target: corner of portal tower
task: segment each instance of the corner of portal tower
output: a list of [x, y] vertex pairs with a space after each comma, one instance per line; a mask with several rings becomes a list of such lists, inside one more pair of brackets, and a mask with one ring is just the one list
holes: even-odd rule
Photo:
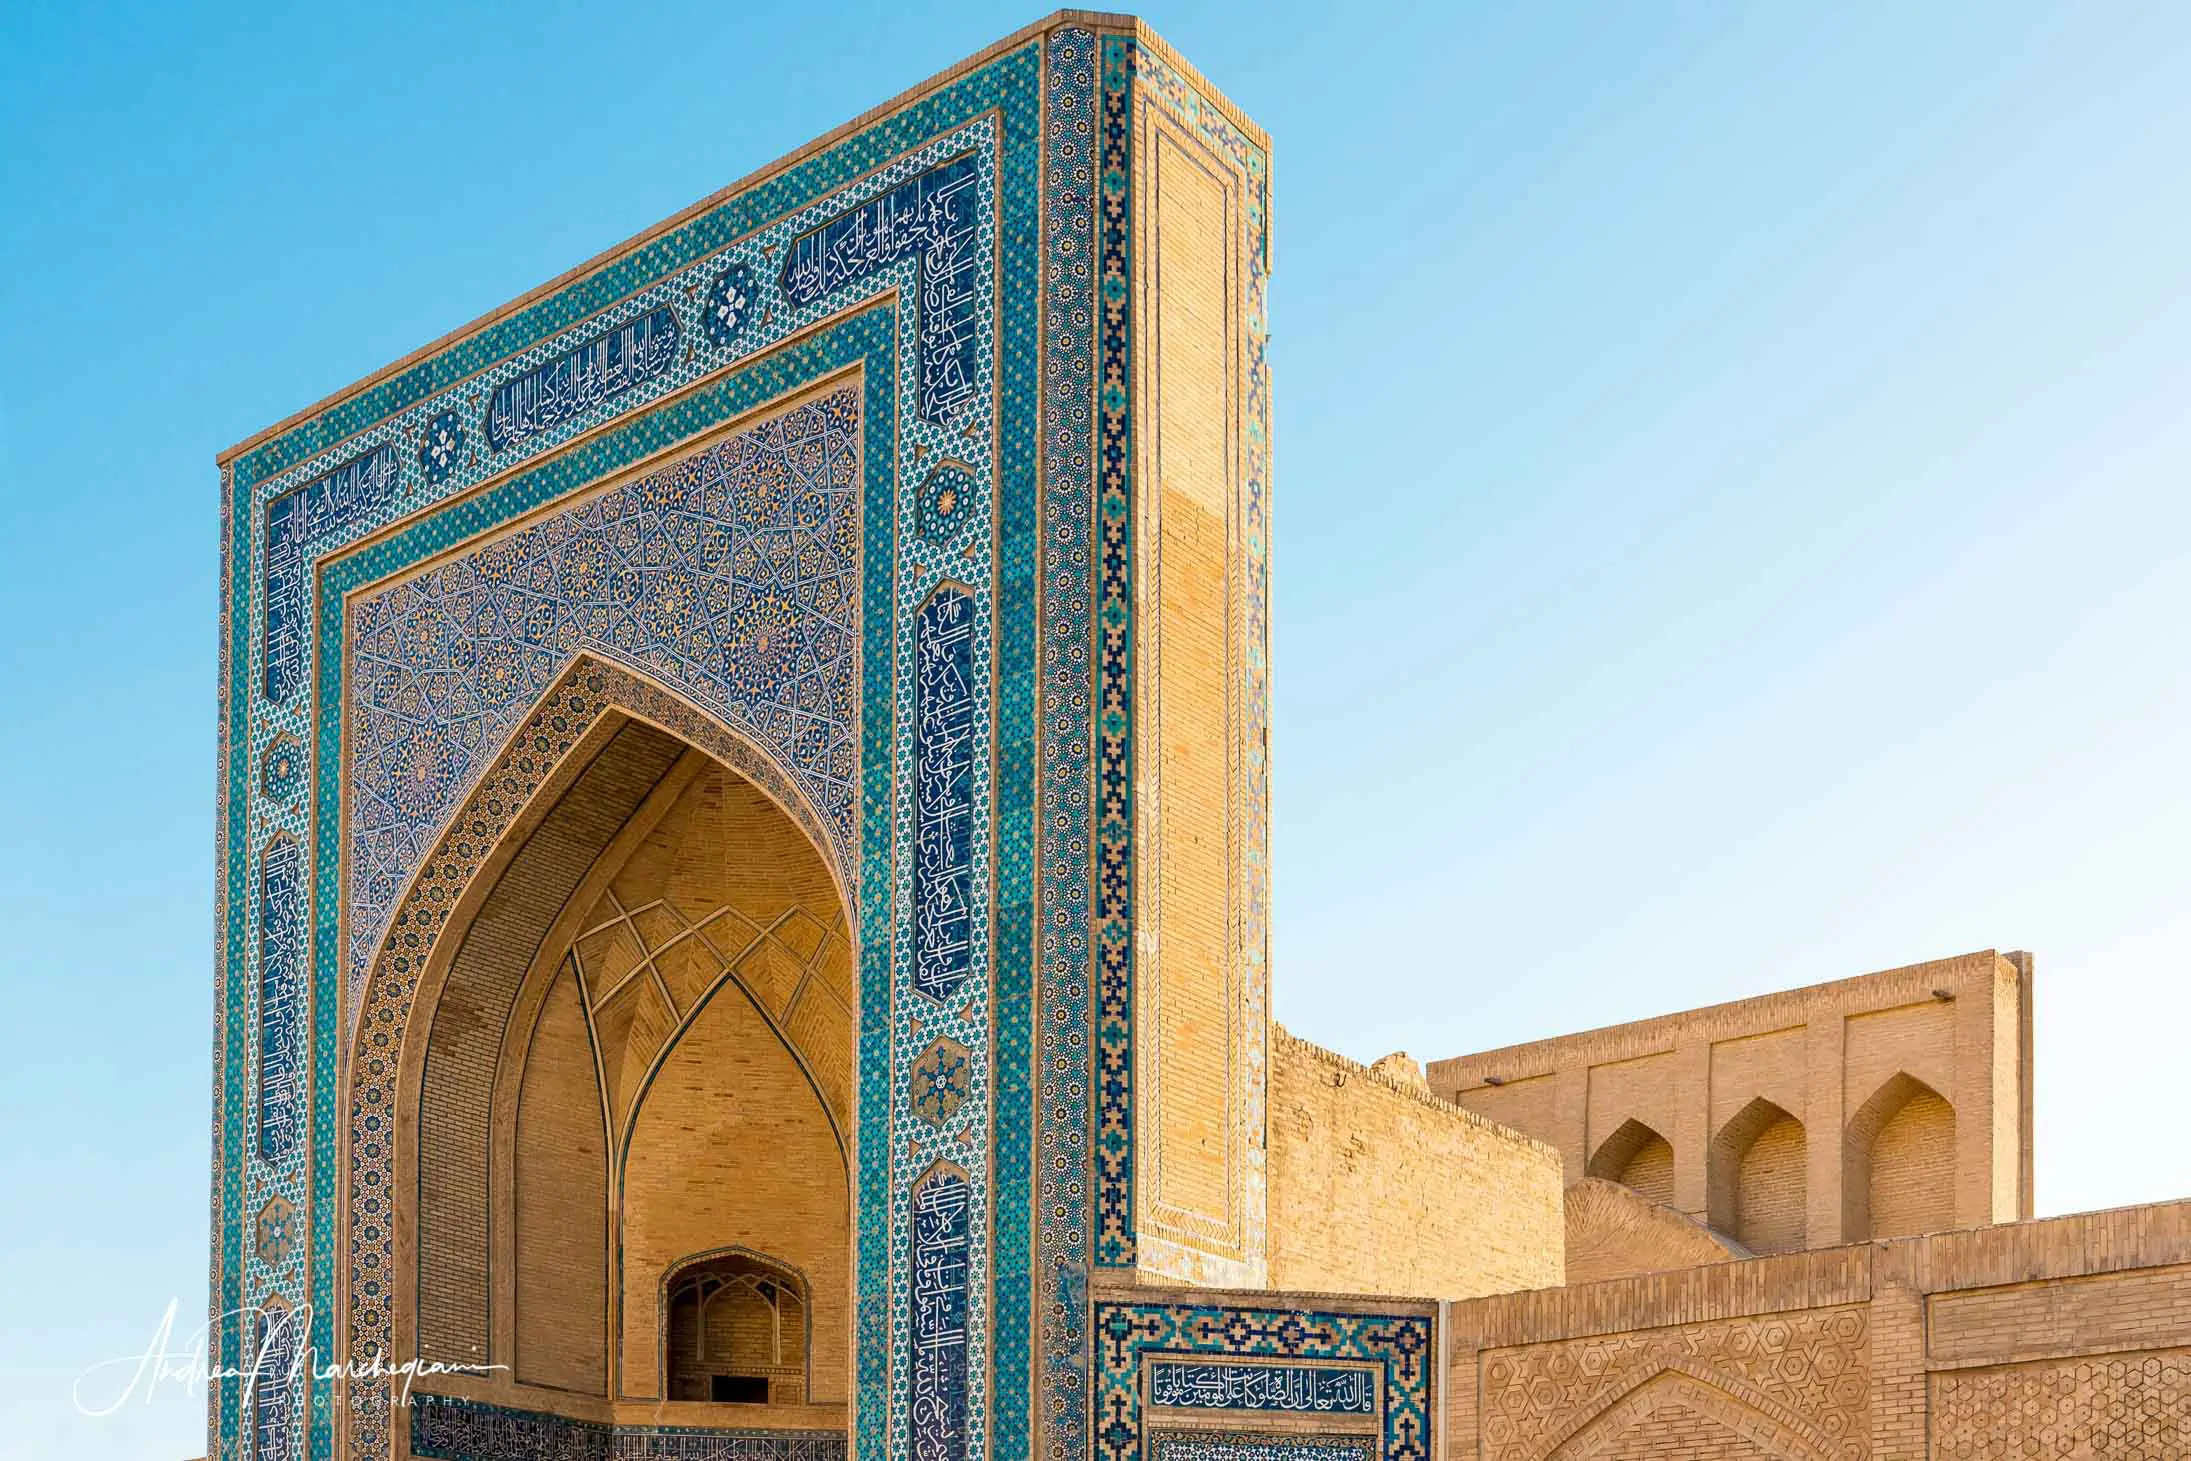
[[1267, 1281], [1266, 1174], [1269, 1044], [1269, 539], [1272, 473], [1266, 303], [1271, 263], [1269, 138], [1139, 19], [1104, 17], [1101, 26], [1098, 388], [1101, 549], [1098, 577], [1100, 1059], [1100, 1263], [1158, 1281], [1255, 1288]]

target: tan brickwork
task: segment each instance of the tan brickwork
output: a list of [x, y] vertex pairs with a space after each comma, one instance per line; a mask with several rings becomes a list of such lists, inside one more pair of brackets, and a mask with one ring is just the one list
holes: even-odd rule
[[1867, 1182], [1866, 1226], [1851, 1236], [1890, 1237], [1944, 1230], [1955, 1226], [1955, 1112], [1941, 1097], [1928, 1089], [1915, 1089], [1882, 1126], [1870, 1144], [1869, 1160], [1861, 1165]]
[[817, 1095], [751, 1002], [734, 985], [720, 991], [678, 1043], [651, 1085], [632, 1134], [623, 1191], [621, 1394], [632, 1399], [659, 1396], [662, 1284], [672, 1265], [696, 1254], [735, 1245], [769, 1256], [806, 1278], [813, 1304], [812, 1398], [842, 1403], [847, 1393], [850, 1288], [849, 1174]]
[[1439, 1094], [1559, 1147], [1570, 1184], [1587, 1175], [1620, 1181], [1760, 1252], [1830, 1245], [1878, 1234], [1909, 1233], [2012, 1220], [2030, 1214], [2030, 957], [1985, 952], [1432, 1063], [1428, 1077]]
[[1662, 1135], [1651, 1131], [1612, 1171], [1612, 1178], [1650, 1201], [1670, 1206], [1674, 1203], [1674, 1165], [1672, 1148]]
[[1443, 1456], [1491, 1461], [1566, 1461], [1583, 1456], [1659, 1461], [1756, 1454], [1778, 1461], [1963, 1461], [1967, 1458], [2082, 1457], [2184, 1458], [2191, 1433], [2191, 1201], [1731, 1261], [1691, 1269], [1444, 1304], [1440, 1318], [1445, 1371]]
[[412, 1019], [422, 1036], [405, 1048], [416, 1062], [416, 1160], [417, 1344], [424, 1359], [473, 1364], [489, 1361], [489, 1158], [496, 1088], [509, 1015], [547, 932], [601, 851], [676, 761], [681, 750], [670, 737], [635, 724], [618, 733], [510, 859], [466, 928], [444, 932], [439, 947], [450, 950], [436, 1000], [422, 997]]
[[1931, 1406], [1936, 1417], [1933, 1461], [1982, 1461], [2027, 1455], [2137, 1461], [2180, 1461], [2191, 1454], [2191, 1348], [1934, 1375]]
[[607, 1147], [598, 1080], [590, 1055], [581, 995], [574, 972], [564, 965], [542, 1007], [525, 1066], [516, 1121], [514, 1260], [514, 1363], [517, 1382], [601, 1395], [607, 1394]]
[[1587, 1178], [1567, 1188], [1563, 1198], [1566, 1240], [1564, 1283], [1577, 1284], [1636, 1274], [1682, 1269], [1751, 1255], [1726, 1236], [1662, 1204], [1647, 1199], [1629, 1187], [1609, 1179]]
[[753, 785], [671, 738], [637, 724], [619, 732], [497, 872], [420, 1018], [429, 1034], [415, 1100], [422, 1141], [421, 1347], [507, 1365], [485, 1378], [435, 1376], [434, 1389], [599, 1420], [679, 1422], [704, 1406], [661, 1396], [663, 1280], [679, 1262], [724, 1249], [751, 1250], [796, 1272], [807, 1295], [794, 1369], [771, 1389], [776, 1401], [737, 1412], [744, 1425], [841, 1426], [848, 1389], [850, 1294], [851, 947], [833, 880], [807, 837]]
[[1746, 1435], [1713, 1412], [1709, 1396], [1700, 1392], [1680, 1393], [1655, 1387], [1628, 1403], [1630, 1408], [1642, 1410], [1641, 1419], [1618, 1432], [1618, 1451], [1574, 1444], [1561, 1448], [1561, 1457], [1646, 1455], [1683, 1457], [1687, 1461], [1777, 1461], [1781, 1453]]
[[1759, 1098], [1715, 1138], [1713, 1185], [1715, 1200], [1710, 1219], [1754, 1254], [1766, 1254], [1799, 1250], [1806, 1246], [1807, 1139], [1801, 1123], [1774, 1104]]
[[1141, 88], [1135, 99], [1137, 328], [1144, 364], [1137, 372], [1145, 430], [1138, 431], [1139, 736], [1143, 751], [1136, 792], [1143, 848], [1138, 870], [1136, 1103], [1140, 1266], [1152, 1277], [1208, 1284], [1255, 1284], [1265, 1278], [1265, 1043], [1261, 937], [1245, 916], [1264, 860], [1244, 839], [1263, 820], [1246, 807], [1249, 689], [1243, 505], [1246, 337], [1243, 317], [1249, 179]]
[[1405, 1296], [1480, 1294], [1559, 1283], [1563, 1277], [1563, 1233], [1558, 1155], [1547, 1146], [1438, 1099], [1384, 1062], [1374, 1071], [1279, 1030], [1271, 1038], [1270, 1265], [1273, 1285], [1287, 1289]]

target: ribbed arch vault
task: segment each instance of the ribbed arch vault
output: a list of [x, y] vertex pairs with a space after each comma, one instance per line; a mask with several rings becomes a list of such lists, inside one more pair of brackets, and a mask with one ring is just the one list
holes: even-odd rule
[[[472, 867], [454, 907], [429, 942], [399, 913], [388, 943], [415, 948], [416, 988], [405, 1016], [394, 1114], [395, 1288], [392, 1352], [488, 1368], [440, 1383], [448, 1394], [590, 1420], [669, 1419], [679, 1424], [839, 1429], [843, 1422], [850, 1337], [852, 1062], [856, 1009], [851, 931], [834, 870], [756, 766], [615, 706], [615, 697], [679, 710], [635, 676], [584, 661], [571, 674], [612, 690], [532, 801], [495, 833], [483, 808], [466, 808], [436, 854]], [[704, 1254], [734, 1251], [797, 1280], [798, 1344], [772, 1348], [765, 1374], [688, 1379], [675, 1399], [665, 1394], [669, 1275]], [[368, 991], [360, 1023], [361, 1074], [376, 1066], [372, 1028], [400, 981]], [[361, 1080], [351, 1144], [379, 1130]], [[449, 868], [428, 867], [443, 885], [419, 898], [448, 901]], [[724, 1344], [711, 1351], [726, 1364], [760, 1351]], [[373, 1212], [368, 1181], [355, 1212]]]

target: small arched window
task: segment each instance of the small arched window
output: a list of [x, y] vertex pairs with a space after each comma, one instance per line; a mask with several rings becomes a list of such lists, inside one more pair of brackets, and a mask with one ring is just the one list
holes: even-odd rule
[[795, 1271], [762, 1255], [733, 1250], [688, 1260], [672, 1270], [667, 1285], [667, 1352], [670, 1399], [749, 1404], [803, 1404], [806, 1400], [809, 1302], [805, 1282]]

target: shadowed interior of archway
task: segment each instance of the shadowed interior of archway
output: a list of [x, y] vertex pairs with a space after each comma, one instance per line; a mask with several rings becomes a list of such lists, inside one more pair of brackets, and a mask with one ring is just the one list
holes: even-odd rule
[[597, 1422], [842, 1430], [850, 1358], [853, 957], [840, 893], [809, 837], [751, 782], [668, 733], [631, 719], [619, 726], [508, 858], [468, 922], [442, 931], [448, 959], [437, 997], [410, 1022], [425, 1051], [404, 1125], [416, 1135], [414, 1334], [421, 1359], [488, 1368], [434, 1386], [473, 1401]]

